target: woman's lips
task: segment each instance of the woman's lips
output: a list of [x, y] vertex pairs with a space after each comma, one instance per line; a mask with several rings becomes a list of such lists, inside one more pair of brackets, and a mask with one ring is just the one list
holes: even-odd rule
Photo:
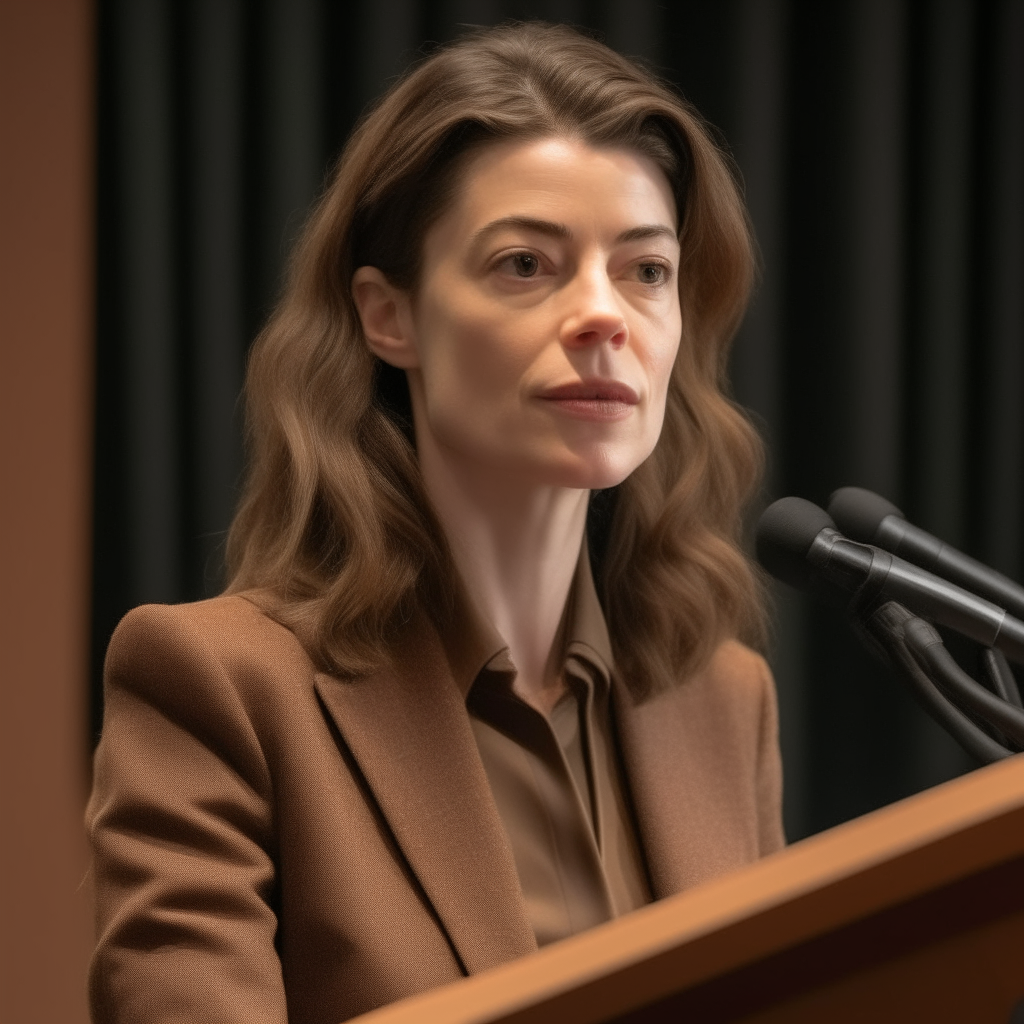
[[629, 386], [617, 381], [600, 380], [585, 382], [576, 382], [547, 389], [538, 396], [568, 415], [581, 419], [613, 421], [625, 419], [639, 402], [639, 396]]

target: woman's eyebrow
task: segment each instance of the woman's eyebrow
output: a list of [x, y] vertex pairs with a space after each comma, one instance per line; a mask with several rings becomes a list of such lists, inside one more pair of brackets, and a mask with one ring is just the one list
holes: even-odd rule
[[527, 216], [514, 215], [495, 220], [485, 225], [475, 233], [472, 241], [474, 245], [488, 235], [503, 228], [513, 227], [527, 230], [566, 240], [571, 238], [572, 234], [568, 227], [561, 224]]
[[[572, 239], [572, 232], [566, 225], [537, 218], [520, 215], [514, 215], [495, 220], [485, 225], [475, 233], [471, 244], [475, 245], [488, 235], [503, 228], [520, 228], [564, 240]], [[665, 237], [678, 242], [677, 233], [667, 226], [660, 224], [636, 225], [620, 233], [616, 238], [616, 243], [621, 243], [648, 239], [655, 237]]]
[[628, 229], [617, 236], [616, 241], [620, 243], [647, 239], [654, 237], [666, 237], [678, 242], [678, 237], [675, 231], [664, 225], [656, 224], [650, 225], [642, 225]]

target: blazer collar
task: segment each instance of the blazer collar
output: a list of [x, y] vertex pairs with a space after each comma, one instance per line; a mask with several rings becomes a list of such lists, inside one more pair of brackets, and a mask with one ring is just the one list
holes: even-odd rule
[[317, 674], [315, 688], [371, 790], [401, 852], [436, 913], [467, 973], [475, 973], [537, 949], [511, 850], [479, 756], [462, 696], [436, 632], [421, 613], [404, 633], [388, 669], [348, 682], [325, 674]]

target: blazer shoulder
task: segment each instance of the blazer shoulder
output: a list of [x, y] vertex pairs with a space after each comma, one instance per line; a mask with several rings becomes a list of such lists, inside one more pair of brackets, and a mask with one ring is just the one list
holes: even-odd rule
[[141, 652], [157, 653], [167, 645], [228, 660], [240, 656], [261, 656], [272, 655], [309, 660], [294, 634], [263, 611], [252, 597], [242, 594], [220, 596], [202, 601], [172, 605], [150, 604], [135, 607], [124, 616], [112, 635], [107, 654], [108, 666], [136, 656]]
[[180, 605], [142, 605], [129, 612], [119, 623], [108, 646], [104, 673], [107, 687], [126, 683], [135, 689], [173, 677], [177, 686], [187, 690], [204, 679], [219, 677], [231, 680], [231, 688], [260, 690], [268, 682], [276, 687], [289, 678], [311, 681], [316, 669], [295, 635], [260, 609], [251, 597], [239, 593]]
[[759, 691], [772, 688], [773, 680], [771, 671], [764, 657], [736, 639], [727, 639], [719, 644], [703, 672], [699, 673], [706, 681], [715, 685], [744, 688]]

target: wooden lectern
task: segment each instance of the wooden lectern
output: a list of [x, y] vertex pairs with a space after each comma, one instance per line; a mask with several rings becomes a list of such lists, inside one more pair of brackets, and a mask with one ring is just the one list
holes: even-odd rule
[[575, 1024], [662, 1022], [773, 1024], [1012, 1024], [1024, 1017], [1024, 755], [1019, 755], [798, 843], [758, 863], [494, 970], [358, 1017], [361, 1024]]

